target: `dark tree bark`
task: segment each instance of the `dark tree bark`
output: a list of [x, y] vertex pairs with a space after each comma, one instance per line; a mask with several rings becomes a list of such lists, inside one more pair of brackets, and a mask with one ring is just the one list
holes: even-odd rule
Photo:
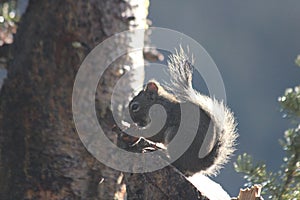
[[[147, 28], [146, 18], [149, 1], [145, 0], [134, 4], [134, 1], [107, 0], [81, 0], [49, 1], [31, 0], [19, 26], [14, 43], [11, 47], [8, 59], [8, 76], [4, 83], [0, 96], [0, 199], [123, 199], [144, 199], [202, 199], [200, 193], [175, 169], [171, 166], [155, 172], [140, 174], [121, 173], [106, 166], [95, 159], [84, 147], [77, 134], [73, 120], [72, 109], [72, 93], [75, 77], [79, 67], [86, 55], [99, 43], [113, 34], [124, 30], [136, 28]], [[143, 54], [131, 54], [117, 60], [99, 83], [100, 87], [97, 92], [97, 109], [103, 130], [112, 141], [116, 142], [118, 133], [111, 131], [114, 124], [111, 114], [110, 105], [111, 92], [121, 75], [116, 72], [124, 66], [132, 66], [132, 76], [143, 77], [143, 73], [140, 69], [135, 73], [134, 65], [140, 66], [143, 61]], [[120, 83], [127, 88], [117, 103], [122, 106], [117, 108], [123, 110], [128, 100], [128, 96], [133, 87], [131, 77]], [[113, 46], [112, 50], [118, 48], [130, 48], [126, 42], [134, 38], [122, 38], [117, 47]], [[165, 162], [161, 159], [157, 158], [157, 162]]]
[[[92, 48], [112, 34], [131, 28], [130, 22], [135, 20], [132, 5], [123, 1], [114, 0], [110, 1], [96, 0], [86, 1], [82, 0], [74, 1], [69, 0], [63, 1], [47, 1], [31, 0], [28, 8], [21, 22], [11, 50], [12, 56], [8, 65], [8, 76], [1, 91], [0, 102], [0, 178], [0, 199], [113, 199], [119, 186], [117, 182], [120, 172], [110, 169], [98, 161], [86, 151], [76, 132], [72, 115], [72, 90], [76, 73], [82, 61]], [[105, 82], [107, 88], [113, 87], [113, 82], [119, 78], [115, 73], [108, 73], [107, 79], [112, 81]], [[100, 101], [99, 106], [100, 112], [105, 114], [107, 108], [101, 104], [108, 105]], [[74, 47], [73, 43], [80, 43], [79, 47]], [[141, 5], [148, 4], [142, 1]]]

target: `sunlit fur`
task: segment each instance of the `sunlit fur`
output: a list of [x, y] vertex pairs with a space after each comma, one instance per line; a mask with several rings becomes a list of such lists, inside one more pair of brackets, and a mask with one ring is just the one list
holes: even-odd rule
[[168, 63], [169, 68], [171, 77], [171, 84], [168, 88], [176, 97], [179, 101], [184, 102], [189, 101], [199, 105], [202, 109], [206, 111], [209, 115], [214, 124], [217, 131], [217, 135], [220, 146], [218, 149], [218, 157], [215, 158], [215, 163], [207, 169], [200, 173], [207, 175], [216, 175], [223, 166], [225, 164], [229, 161], [230, 156], [232, 155], [235, 150], [235, 142], [238, 135], [236, 131], [236, 125], [233, 113], [230, 110], [222, 101], [218, 101], [217, 99], [209, 97], [200, 93], [196, 91], [192, 88], [192, 67], [188, 57], [181, 47], [180, 50], [175, 53], [169, 57], [170, 59]]

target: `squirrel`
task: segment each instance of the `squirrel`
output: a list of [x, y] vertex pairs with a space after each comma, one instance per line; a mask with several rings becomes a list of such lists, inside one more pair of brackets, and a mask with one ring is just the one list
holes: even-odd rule
[[[176, 53], [169, 56], [168, 66], [171, 78], [171, 84], [162, 86], [157, 81], [153, 80], [149, 81], [144, 89], [137, 94], [129, 103], [129, 112], [132, 119], [135, 124], [144, 129], [151, 123], [151, 119], [149, 115], [150, 109], [153, 105], [158, 104], [164, 107], [166, 114], [166, 119], [165, 123], [161, 129], [156, 135], [145, 138], [154, 142], [161, 143], [167, 146], [170, 141], [175, 137], [180, 125], [181, 115], [181, 106], [188, 103], [192, 109], [199, 109], [200, 115], [195, 137], [185, 152], [176, 160], [171, 164], [174, 166], [186, 176], [191, 176], [199, 172], [204, 175], [217, 175], [219, 171], [228, 160], [235, 150], [235, 142], [238, 135], [236, 131], [236, 123], [232, 112], [225, 106], [223, 102], [209, 97], [202, 94], [193, 89], [192, 84], [192, 79], [193, 69], [192, 64], [184, 51], [181, 47]], [[169, 157], [172, 158], [172, 152], [169, 152]], [[189, 129], [184, 133], [189, 135]], [[193, 121], [190, 118], [186, 120]]]

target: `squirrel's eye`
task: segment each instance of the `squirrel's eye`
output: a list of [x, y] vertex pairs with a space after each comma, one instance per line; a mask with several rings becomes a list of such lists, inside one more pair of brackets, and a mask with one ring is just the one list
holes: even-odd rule
[[138, 102], [134, 102], [130, 105], [130, 109], [134, 112], [135, 112], [139, 111], [140, 107], [140, 104]]

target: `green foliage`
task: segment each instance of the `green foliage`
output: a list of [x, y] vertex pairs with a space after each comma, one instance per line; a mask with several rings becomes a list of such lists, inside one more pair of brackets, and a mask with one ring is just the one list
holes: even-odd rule
[[[268, 172], [266, 168], [266, 164], [262, 163], [254, 164], [252, 157], [247, 154], [240, 155], [234, 165], [236, 171], [245, 174], [244, 178], [247, 180], [246, 186], [249, 187], [255, 184], [259, 184], [263, 185], [262, 194], [271, 199], [278, 200], [295, 200], [300, 199], [300, 120], [300, 86], [298, 86], [293, 89], [287, 89], [284, 95], [278, 99], [284, 113], [284, 117], [288, 117], [292, 123], [296, 125], [296, 128], [292, 128], [285, 131], [283, 140], [280, 140], [280, 144], [287, 155], [283, 159], [283, 163], [280, 170], [277, 172]], [[298, 56], [296, 63], [300, 64], [300, 57]]]
[[300, 55], [298, 55], [295, 61], [295, 62], [300, 68]]
[[16, 22], [18, 22], [20, 17], [16, 14], [16, 1], [12, 1], [14, 0], [6, 2], [0, 4], [0, 46], [1, 46], [6, 43], [7, 44], [9, 44], [13, 42], [13, 34], [17, 32], [16, 31], [17, 27]]
[[16, 13], [16, 1], [8, 1], [10, 2], [5, 2], [1, 4], [0, 5], [0, 24], [5, 22], [12, 23], [16, 22], [20, 19], [19, 18]]
[[279, 97], [278, 100], [280, 103], [282, 107], [284, 112], [288, 112], [286, 113], [288, 114], [283, 116], [288, 116], [294, 118], [300, 118], [300, 86], [296, 86], [294, 89], [290, 88], [286, 89], [284, 96]]

